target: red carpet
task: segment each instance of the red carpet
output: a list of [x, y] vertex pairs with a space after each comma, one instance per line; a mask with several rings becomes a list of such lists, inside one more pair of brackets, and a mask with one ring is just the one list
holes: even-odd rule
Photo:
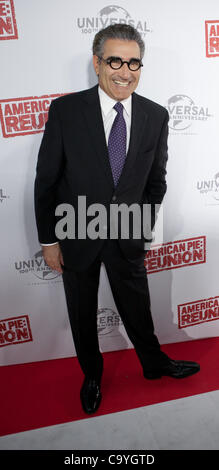
[[[80, 369], [76, 358], [67, 358], [54, 360], [8, 366], [1, 367], [1, 390], [0, 394], [1, 406], [0, 435], [4, 435], [90, 417], [82, 411], [79, 395], [80, 389], [83, 379], [83, 375]], [[135, 408], [216, 390], [219, 388], [219, 338], [211, 338], [162, 346], [162, 350], [174, 359], [194, 360], [200, 363], [201, 371], [196, 375], [183, 379], [178, 380], [166, 377], [152, 381], [144, 379], [141, 367], [134, 350], [126, 350], [104, 353], [104, 371], [102, 383], [102, 392], [103, 398], [99, 411], [91, 416], [96, 416]]]

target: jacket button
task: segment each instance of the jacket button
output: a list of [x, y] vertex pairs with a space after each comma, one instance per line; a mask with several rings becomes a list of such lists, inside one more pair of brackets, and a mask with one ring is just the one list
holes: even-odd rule
[[115, 201], [117, 198], [118, 197], [114, 195], [112, 198], [112, 201]]

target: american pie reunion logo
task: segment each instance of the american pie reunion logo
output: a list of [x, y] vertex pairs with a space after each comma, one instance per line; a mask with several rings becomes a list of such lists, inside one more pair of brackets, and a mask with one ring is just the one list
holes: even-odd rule
[[14, 39], [18, 39], [18, 34], [16, 20], [15, 15], [15, 11], [14, 7], [13, 0], [3, 0], [5, 1], [0, 0], [0, 40]]
[[45, 128], [45, 124], [48, 118], [48, 113], [51, 102], [53, 99], [63, 95], [63, 94], [53, 94], [40, 96], [6, 99], [0, 100], [0, 118], [3, 137], [12, 137], [22, 135], [33, 134], [43, 132]]
[[209, 21], [205, 21], [205, 26], [206, 46], [206, 56], [209, 57], [215, 57], [219, 56], [219, 20], [207, 20]]
[[215, 320], [219, 319], [219, 296], [206, 299], [199, 300], [178, 305], [178, 325], [180, 329]]
[[30, 324], [29, 315], [20, 315], [22, 316], [8, 318], [0, 320], [0, 347], [8, 346], [9, 345], [27, 342], [33, 341], [33, 339]]
[[144, 263], [148, 274], [159, 272], [165, 270], [180, 268], [193, 265], [201, 264], [206, 262], [206, 236], [201, 236], [199, 237], [191, 238], [187, 239], [179, 240], [158, 245], [151, 245], [151, 249], [147, 253]]

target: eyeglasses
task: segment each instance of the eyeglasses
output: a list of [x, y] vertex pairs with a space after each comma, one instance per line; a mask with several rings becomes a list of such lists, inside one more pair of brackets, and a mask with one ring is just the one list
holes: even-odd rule
[[116, 70], [120, 69], [126, 62], [130, 71], [135, 71], [139, 70], [140, 67], [143, 67], [143, 65], [140, 59], [134, 58], [132, 58], [128, 61], [124, 61], [119, 57], [110, 57], [106, 59], [102, 58], [103, 57], [97, 57], [100, 58], [98, 59], [103, 61], [113, 69]]

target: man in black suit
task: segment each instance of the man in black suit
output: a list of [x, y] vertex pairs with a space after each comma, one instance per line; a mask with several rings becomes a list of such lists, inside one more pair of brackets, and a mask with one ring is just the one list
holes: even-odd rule
[[[143, 204], [161, 204], [166, 190], [166, 179], [168, 116], [166, 109], [134, 92], [139, 82], [144, 51], [144, 44], [139, 33], [130, 25], [116, 24], [99, 31], [93, 40], [93, 62], [99, 85], [87, 90], [58, 98], [51, 103], [48, 120], [39, 153], [35, 186], [35, 208], [39, 237], [45, 260], [50, 267], [62, 273], [71, 328], [78, 359], [85, 376], [80, 395], [83, 408], [87, 413], [94, 413], [100, 405], [101, 397], [100, 387], [103, 368], [103, 359], [99, 349], [97, 330], [97, 297], [101, 262], [105, 265], [111, 288], [119, 313], [142, 366], [145, 379], [155, 379], [164, 375], [180, 378], [196, 373], [200, 367], [194, 362], [171, 360], [160, 348], [154, 329], [150, 308], [150, 299], [144, 260], [146, 251], [144, 237], [136, 238], [132, 235], [127, 239], [110, 237], [110, 222], [100, 228], [106, 237], [90, 237], [81, 233], [81, 221], [77, 210], [78, 196], [86, 196], [87, 206], [102, 204], [109, 216], [110, 205], [125, 204], [129, 207], [135, 202], [142, 211]], [[56, 223], [59, 219], [56, 209], [60, 204], [75, 208], [76, 237], [59, 236]]]

